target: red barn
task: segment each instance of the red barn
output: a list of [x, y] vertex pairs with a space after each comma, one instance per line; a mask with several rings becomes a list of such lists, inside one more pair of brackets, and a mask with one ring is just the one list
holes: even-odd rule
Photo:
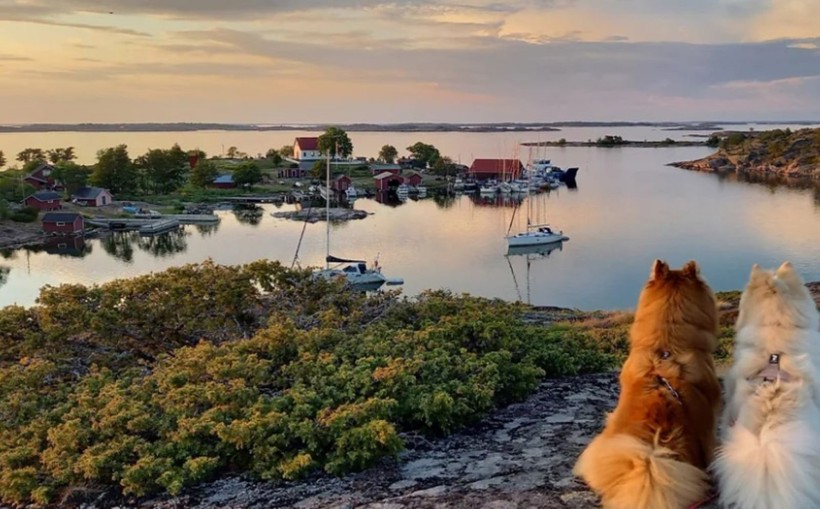
[[401, 166], [397, 164], [371, 164], [370, 168], [374, 176], [378, 175], [382, 173], [387, 172], [397, 175], [401, 172]]
[[332, 189], [338, 192], [346, 191], [350, 187], [352, 183], [351, 179], [346, 175], [342, 175], [335, 178], [332, 183], [331, 186]]
[[467, 174], [478, 180], [482, 180], [493, 179], [506, 181], [518, 178], [523, 173], [524, 167], [520, 160], [516, 159], [475, 159]]
[[24, 199], [24, 204], [28, 207], [32, 207], [44, 211], [56, 210], [61, 208], [61, 196], [59, 193], [52, 191], [38, 191]]
[[403, 183], [404, 183], [404, 178], [400, 176], [394, 174], [390, 172], [384, 172], [380, 174], [375, 176], [374, 178], [377, 191], [381, 192], [388, 191], [391, 186], [396, 187]]
[[409, 186], [418, 186], [422, 184], [423, 178], [421, 174], [415, 171], [411, 171], [406, 175], [403, 182]]
[[53, 212], [47, 212], [42, 219], [42, 225], [44, 233], [66, 235], [82, 233], [84, 229], [84, 221], [83, 216], [77, 213]]
[[55, 168], [51, 165], [47, 164], [42, 164], [42, 165], [25, 177], [24, 181], [37, 189], [50, 189], [55, 187], [56, 183], [52, 175]]

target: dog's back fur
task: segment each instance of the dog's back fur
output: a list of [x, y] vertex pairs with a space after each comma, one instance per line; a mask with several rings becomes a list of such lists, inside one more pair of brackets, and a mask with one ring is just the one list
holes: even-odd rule
[[[713, 467], [720, 484], [720, 499], [725, 506], [752, 509], [820, 507], [820, 355], [820, 315], [810, 294], [791, 264], [787, 262], [772, 273], [753, 266], [749, 282], [742, 295], [737, 323], [733, 366], [726, 377], [727, 404], [723, 417], [723, 444]], [[761, 374], [768, 367], [771, 354], [778, 354], [780, 376], [769, 382], [762, 380]]]
[[680, 270], [670, 270], [664, 262], [656, 261], [648, 281], [641, 294], [630, 334], [630, 353], [620, 373], [621, 392], [616, 410], [608, 416], [605, 429], [589, 445], [580, 457], [574, 469], [602, 498], [604, 506], [609, 509], [682, 509], [705, 498], [710, 488], [706, 468], [712, 460], [715, 444], [715, 427], [720, 405], [720, 388], [711, 354], [716, 347], [717, 311], [713, 293], [700, 276], [696, 262], [689, 262]]

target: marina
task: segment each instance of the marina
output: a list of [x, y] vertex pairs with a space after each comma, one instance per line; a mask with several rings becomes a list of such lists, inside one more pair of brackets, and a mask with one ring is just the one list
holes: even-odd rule
[[[522, 283], [526, 256], [505, 256], [512, 249], [504, 237], [513, 222], [512, 234], [527, 230], [525, 209], [532, 207], [532, 224], [550, 224], [572, 239], [545, 257], [530, 255], [531, 302], [536, 305], [554, 305], [587, 309], [615, 309], [633, 306], [647, 267], [656, 256], [679, 264], [698, 257], [706, 277], [716, 290], [735, 289], [743, 284], [753, 263], [773, 265], [789, 258], [811, 280], [820, 280], [816, 262], [820, 257], [820, 189], [774, 186], [672, 168], [667, 163], [700, 158], [711, 152], [699, 147], [606, 150], [580, 147], [552, 151], [549, 158], [558, 165], [580, 168], [575, 188], [564, 185], [550, 192], [484, 195], [475, 192], [429, 193], [426, 199], [399, 201], [356, 198], [354, 208], [368, 215], [361, 220], [329, 222], [335, 255], [373, 263], [377, 256], [388, 277], [403, 277], [402, 292], [410, 297], [428, 289], [443, 289], [508, 300], [519, 300], [508, 259]], [[41, 285], [65, 282], [90, 284], [210, 259], [223, 264], [245, 264], [264, 257], [291, 265], [302, 229], [306, 229], [299, 253], [300, 267], [325, 267], [325, 220], [313, 223], [272, 216], [308, 210], [309, 204], [261, 203], [252, 219], [239, 210], [217, 209], [206, 224], [182, 224], [179, 229], [151, 237], [152, 243], [140, 241], [138, 232], [115, 232], [104, 238], [87, 239], [74, 257], [20, 249], [4, 253], [0, 265], [9, 269], [4, 286], [0, 286], [0, 304], [33, 304]], [[464, 145], [476, 138], [489, 145], [495, 136], [470, 135]], [[316, 206], [324, 217], [324, 203]]]

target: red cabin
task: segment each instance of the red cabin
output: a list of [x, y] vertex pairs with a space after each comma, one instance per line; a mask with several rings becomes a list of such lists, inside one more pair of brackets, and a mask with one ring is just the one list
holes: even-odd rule
[[390, 187], [396, 187], [404, 183], [404, 178], [395, 174], [391, 172], [384, 172], [374, 177], [375, 184], [377, 191], [381, 192], [388, 191]]
[[84, 220], [83, 216], [77, 213], [57, 212], [48, 212], [43, 216], [42, 221], [43, 232], [51, 234], [70, 235], [84, 232]]
[[55, 168], [51, 165], [47, 164], [43, 164], [24, 178], [24, 181], [37, 189], [51, 189], [55, 187], [56, 183], [52, 175]]
[[42, 211], [58, 210], [62, 207], [61, 200], [61, 196], [59, 193], [52, 191], [38, 191], [24, 199], [24, 204], [28, 207], [32, 207]]
[[407, 174], [404, 179], [404, 183], [410, 186], [418, 186], [422, 184], [423, 178], [421, 174], [417, 172], [413, 171]]
[[397, 164], [371, 164], [370, 168], [374, 176], [378, 175], [382, 173], [387, 172], [397, 175], [401, 172], [401, 166]]
[[472, 164], [468, 172], [469, 175], [480, 181], [491, 179], [509, 181], [517, 178], [523, 173], [524, 167], [520, 160], [516, 159], [475, 159]]
[[335, 178], [331, 185], [332, 189], [338, 192], [346, 191], [350, 187], [352, 183], [351, 179], [346, 175], [342, 175]]

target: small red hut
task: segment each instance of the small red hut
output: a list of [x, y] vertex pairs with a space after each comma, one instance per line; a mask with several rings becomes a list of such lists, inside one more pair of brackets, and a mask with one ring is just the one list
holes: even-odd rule
[[77, 213], [55, 212], [47, 212], [42, 219], [42, 226], [45, 233], [53, 234], [68, 235], [80, 233], [84, 232], [84, 221], [83, 216]]

